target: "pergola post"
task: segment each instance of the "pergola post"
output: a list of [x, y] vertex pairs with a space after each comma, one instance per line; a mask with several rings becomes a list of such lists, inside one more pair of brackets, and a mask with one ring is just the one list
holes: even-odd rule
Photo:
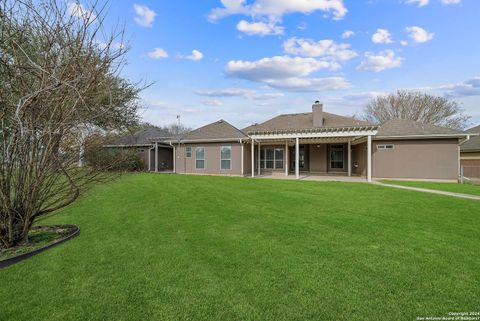
[[149, 145], [148, 150], [148, 170], [150, 173], [151, 169], [151, 151], [152, 149]]
[[368, 182], [372, 182], [372, 136], [370, 135], [368, 135], [367, 142], [367, 180]]
[[348, 171], [348, 176], [351, 176], [352, 172], [351, 155], [352, 157], [351, 152], [351, 142], [349, 139], [348, 144], [348, 153], [347, 151], [348, 157], [348, 165], [347, 163]]
[[286, 141], [285, 144], [285, 176], [288, 176], [289, 167], [288, 150], [288, 141]]
[[252, 138], [251, 145], [251, 174], [252, 178], [255, 177], [255, 170], [254, 165], [255, 167], [254, 156], [255, 156], [254, 149], [254, 141]]
[[155, 162], [155, 172], [158, 172], [158, 142], [155, 142], [155, 158], [154, 156]]
[[296, 179], [299, 179], [299, 139], [300, 138], [296, 137], [295, 142], [295, 173]]

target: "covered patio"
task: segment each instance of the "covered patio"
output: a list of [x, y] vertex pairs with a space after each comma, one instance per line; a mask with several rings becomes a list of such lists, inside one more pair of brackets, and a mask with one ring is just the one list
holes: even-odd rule
[[[251, 149], [251, 159], [252, 177], [265, 177], [266, 172], [276, 173], [270, 177], [278, 177], [280, 168], [283, 173], [283, 177], [309, 180], [313, 179], [318, 180], [319, 177], [332, 178], [332, 174], [338, 178], [362, 180], [365, 179], [353, 176], [352, 146], [367, 145], [364, 152], [358, 147], [355, 154], [364, 153], [366, 173], [366, 181], [372, 182], [372, 136], [377, 134], [378, 126], [357, 126], [352, 127], [321, 128], [293, 130], [258, 131], [248, 133], [252, 140]], [[325, 157], [324, 161], [321, 156], [312, 157], [314, 153], [318, 155], [320, 151]], [[321, 170], [317, 171], [320, 167], [320, 163], [325, 161]], [[357, 161], [354, 166], [359, 166]]]

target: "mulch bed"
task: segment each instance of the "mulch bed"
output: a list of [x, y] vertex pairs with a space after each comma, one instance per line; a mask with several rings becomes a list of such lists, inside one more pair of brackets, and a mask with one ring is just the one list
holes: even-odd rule
[[74, 225], [69, 225], [56, 225], [36, 226], [30, 230], [27, 243], [10, 249], [0, 249], [0, 269], [22, 261], [46, 250], [62, 243], [80, 234], [80, 230], [78, 226]]

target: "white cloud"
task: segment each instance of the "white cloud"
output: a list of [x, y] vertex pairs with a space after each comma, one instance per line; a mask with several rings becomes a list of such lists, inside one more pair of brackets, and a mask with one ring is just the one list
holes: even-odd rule
[[333, 60], [346, 61], [351, 59], [357, 56], [356, 52], [350, 49], [350, 44], [337, 44], [332, 40], [321, 40], [317, 42], [309, 39], [294, 38], [290, 38], [283, 43], [283, 47], [286, 53], [303, 56], [304, 57], [324, 57], [329, 58]]
[[366, 59], [357, 67], [358, 70], [379, 72], [388, 69], [400, 67], [402, 63], [403, 58], [396, 57], [394, 51], [390, 50], [385, 50], [376, 55], [372, 53], [366, 53], [365, 55]]
[[276, 25], [276, 21], [262, 22], [248, 22], [245, 20], [241, 20], [237, 25], [237, 30], [244, 33], [248, 35], [257, 35], [261, 36], [272, 35], [282, 35], [284, 32], [284, 27]]
[[347, 39], [355, 35], [355, 32], [351, 30], [345, 30], [342, 34], [342, 38], [345, 39]]
[[442, 4], [447, 5], [454, 4], [458, 4], [462, 1], [460, 0], [441, 0]]
[[167, 58], [168, 56], [168, 54], [164, 49], [160, 48], [155, 48], [153, 51], [148, 53], [148, 56], [153, 59], [158, 59]]
[[412, 27], [408, 27], [405, 29], [409, 34], [409, 36], [414, 42], [419, 43], [423, 43], [432, 40], [434, 36], [434, 33], [431, 33], [424, 29], [420, 27], [416, 26], [410, 26]]
[[194, 49], [191, 54], [186, 56], [182, 55], [177, 55], [177, 58], [180, 59], [185, 59], [189, 60], [196, 61], [202, 60], [204, 56], [203, 53], [198, 50]]
[[88, 10], [81, 4], [77, 2], [69, 2], [67, 5], [67, 13], [71, 16], [73, 16], [80, 19], [86, 20], [90, 20], [92, 21], [96, 19], [97, 17], [94, 13]]
[[278, 79], [272, 79], [267, 81], [267, 83], [270, 87], [294, 91], [309, 92], [322, 91], [333, 90], [346, 89], [351, 87], [351, 84], [343, 77], [336, 77], [314, 78], [308, 78], [290, 77], [292, 78]]
[[307, 29], [307, 24], [306, 22], [302, 22], [297, 25], [297, 29], [302, 30], [302, 31]]
[[430, 0], [406, 0], [405, 3], [408, 4], [418, 5], [418, 7], [422, 7], [428, 5], [429, 1]]
[[319, 60], [313, 58], [309, 58], [282, 56], [275, 56], [270, 58], [265, 58], [255, 61], [245, 61], [241, 60], [233, 61], [229, 61], [226, 66], [225, 70], [228, 75], [249, 80], [256, 81], [265, 82], [272, 79], [278, 79], [294, 77], [302, 77], [306, 76], [318, 70], [325, 69], [335, 70], [341, 67], [337, 63]]
[[393, 43], [392, 36], [390, 32], [388, 30], [384, 29], [378, 28], [376, 32], [376, 33], [373, 34], [371, 39], [374, 43], [378, 44], [387, 43], [385, 44], [392, 43]]
[[216, 97], [241, 97], [252, 100], [266, 100], [278, 98], [285, 95], [282, 93], [262, 93], [255, 90], [242, 88], [225, 88], [223, 89], [217, 89], [209, 90], [203, 89], [194, 91], [196, 94], [201, 96]]
[[153, 10], [148, 7], [144, 5], [134, 4], [134, 10], [136, 14], [134, 21], [138, 24], [143, 27], [152, 27], [156, 14]]
[[201, 101], [202, 104], [208, 106], [216, 107], [221, 106], [223, 105], [222, 101], [221, 101], [217, 99], [212, 99], [210, 100], [205, 100]]
[[310, 78], [308, 76], [313, 73], [322, 69], [335, 70], [341, 67], [337, 62], [322, 60], [311, 58], [279, 56], [269, 58], [265, 58], [255, 61], [232, 61], [228, 62], [225, 68], [226, 74], [230, 76], [257, 82], [263, 83], [273, 88], [290, 90], [295, 91], [313, 91], [343, 89], [351, 86], [346, 79], [342, 77]]
[[228, 16], [238, 14], [256, 17], [271, 17], [280, 18], [284, 15], [292, 13], [300, 13], [309, 14], [319, 10], [333, 15], [334, 19], [341, 19], [346, 15], [347, 9], [342, 0], [284, 0], [280, 1], [276, 0], [256, 0], [249, 3], [245, 0], [221, 0], [223, 7], [213, 9], [208, 16], [209, 20], [215, 21]]
[[408, 41], [404, 40], [400, 41], [400, 44], [403, 46], [407, 46], [408, 45]]
[[433, 89], [438, 89], [444, 92], [445, 96], [452, 97], [478, 96], [480, 96], [480, 77], [475, 77], [470, 79], [463, 82], [454, 84], [441, 86]]

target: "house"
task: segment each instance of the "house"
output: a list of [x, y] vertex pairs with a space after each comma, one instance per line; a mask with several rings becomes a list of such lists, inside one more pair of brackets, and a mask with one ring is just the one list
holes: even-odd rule
[[[475, 166], [480, 167], [480, 136], [472, 136], [469, 140], [465, 141], [461, 146], [461, 164], [464, 166]], [[480, 132], [480, 125], [469, 129], [465, 132], [478, 135]]]
[[478, 136], [470, 136], [461, 146], [460, 149], [461, 175], [464, 177], [471, 179], [480, 179], [480, 135], [479, 137], [480, 129], [480, 125], [467, 130], [467, 133]]
[[[440, 179], [457, 180], [459, 173], [459, 144], [468, 137], [467, 133], [448, 128], [425, 124], [403, 119], [395, 119], [380, 125], [373, 124], [353, 118], [337, 115], [324, 111], [322, 103], [314, 102], [311, 112], [279, 115], [262, 123], [256, 124], [240, 130], [224, 120], [218, 121], [199, 128], [174, 139], [168, 138], [150, 139], [150, 160], [155, 164], [165, 161], [163, 148], [172, 154], [172, 171], [179, 174], [202, 174], [248, 176], [254, 177], [260, 175], [281, 175], [299, 177], [304, 174], [362, 176], [371, 182], [373, 178], [387, 178]], [[155, 166], [149, 166], [150, 170], [161, 170]]]
[[[104, 146], [110, 148], [133, 149], [137, 150], [138, 154], [144, 165], [144, 170], [149, 171], [173, 171], [173, 146], [161, 141], [171, 137], [171, 136], [168, 132], [160, 128], [154, 127], [148, 127], [135, 133], [123, 136]], [[154, 143], [154, 141], [159, 141], [161, 142]]]

